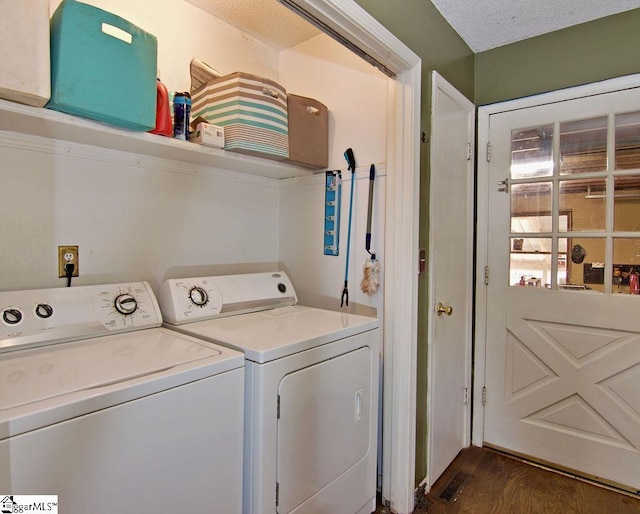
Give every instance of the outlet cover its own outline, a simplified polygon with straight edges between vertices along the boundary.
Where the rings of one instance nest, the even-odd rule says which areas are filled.
[[[74,264],[74,270],[72,276],[77,278],[79,275],[79,247],[76,245],[67,245],[65,246],[58,246],[58,268],[59,278],[63,278],[67,276],[65,266],[68,262]]]

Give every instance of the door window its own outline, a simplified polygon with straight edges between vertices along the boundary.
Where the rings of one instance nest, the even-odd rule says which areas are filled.
[[[637,285],[640,270],[640,112],[631,112],[522,128],[511,131],[511,160],[510,175],[504,186],[510,195],[511,217],[509,285],[513,287],[529,287],[591,291],[609,294],[639,294]]]

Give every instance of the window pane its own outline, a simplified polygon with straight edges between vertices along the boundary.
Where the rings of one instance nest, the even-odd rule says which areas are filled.
[[[615,186],[614,201],[614,230],[619,231],[640,231],[640,175],[632,176],[616,177],[614,182]]]
[[[553,145],[553,125],[512,131],[511,148],[512,153],[511,166],[511,178],[514,179],[535,177],[542,176],[551,176],[553,171],[553,157],[552,153]]]
[[[544,287],[549,287],[551,274],[551,238],[511,238],[510,275],[510,286],[517,286]]]
[[[560,174],[571,174],[604,171],[607,169],[607,117],[561,123],[560,128]]]
[[[615,116],[615,170],[622,170],[640,168],[640,112],[621,114]]]
[[[613,280],[613,293],[640,294],[640,290],[638,281],[640,273],[640,238],[614,238],[614,242],[613,247],[614,251]]]
[[[547,232],[551,231],[550,216],[552,205],[552,182],[543,182],[545,183],[525,184],[513,184],[511,187],[511,207],[512,231],[519,232]],[[534,217],[540,219],[535,225],[531,225],[521,230],[514,230],[513,221],[514,217]],[[549,220],[548,227],[544,227],[542,219],[546,216]]]
[[[574,288],[576,287],[604,292],[605,251],[606,243],[605,238],[571,238],[569,242],[567,269],[567,283]]]
[[[545,216],[513,216],[511,219],[511,233],[547,233],[552,231],[552,222],[550,214]]]
[[[606,178],[597,178],[582,180],[568,180],[560,182],[559,197],[559,206],[560,212],[566,214],[570,219],[569,231],[604,231],[606,226],[606,206],[605,202]],[[559,230],[562,232],[566,231],[560,223]]]

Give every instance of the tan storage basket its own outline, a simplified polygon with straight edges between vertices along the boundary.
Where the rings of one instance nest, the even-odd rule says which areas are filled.
[[[326,106],[314,99],[289,94],[288,99],[289,141],[289,162],[315,169],[327,168],[328,164],[328,111]]]

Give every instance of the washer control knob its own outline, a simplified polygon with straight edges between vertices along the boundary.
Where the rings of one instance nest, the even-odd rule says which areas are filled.
[[[285,284],[283,283],[278,283],[277,287],[278,289],[281,293],[285,293],[287,289]]]
[[[133,314],[137,309],[138,305],[136,299],[132,295],[127,293],[124,293],[119,295],[115,298],[114,305],[117,311],[125,316]]]
[[[44,303],[39,303],[36,307],[35,312],[38,317],[44,319],[50,318],[53,314],[53,308],[51,305]]]
[[[9,308],[4,310],[2,314],[2,318],[4,322],[10,325],[16,325],[22,320],[23,316],[21,311],[13,308]]]
[[[189,297],[192,302],[197,306],[202,307],[208,303],[209,299],[208,294],[206,290],[199,286],[195,286],[190,289],[189,293]]]

